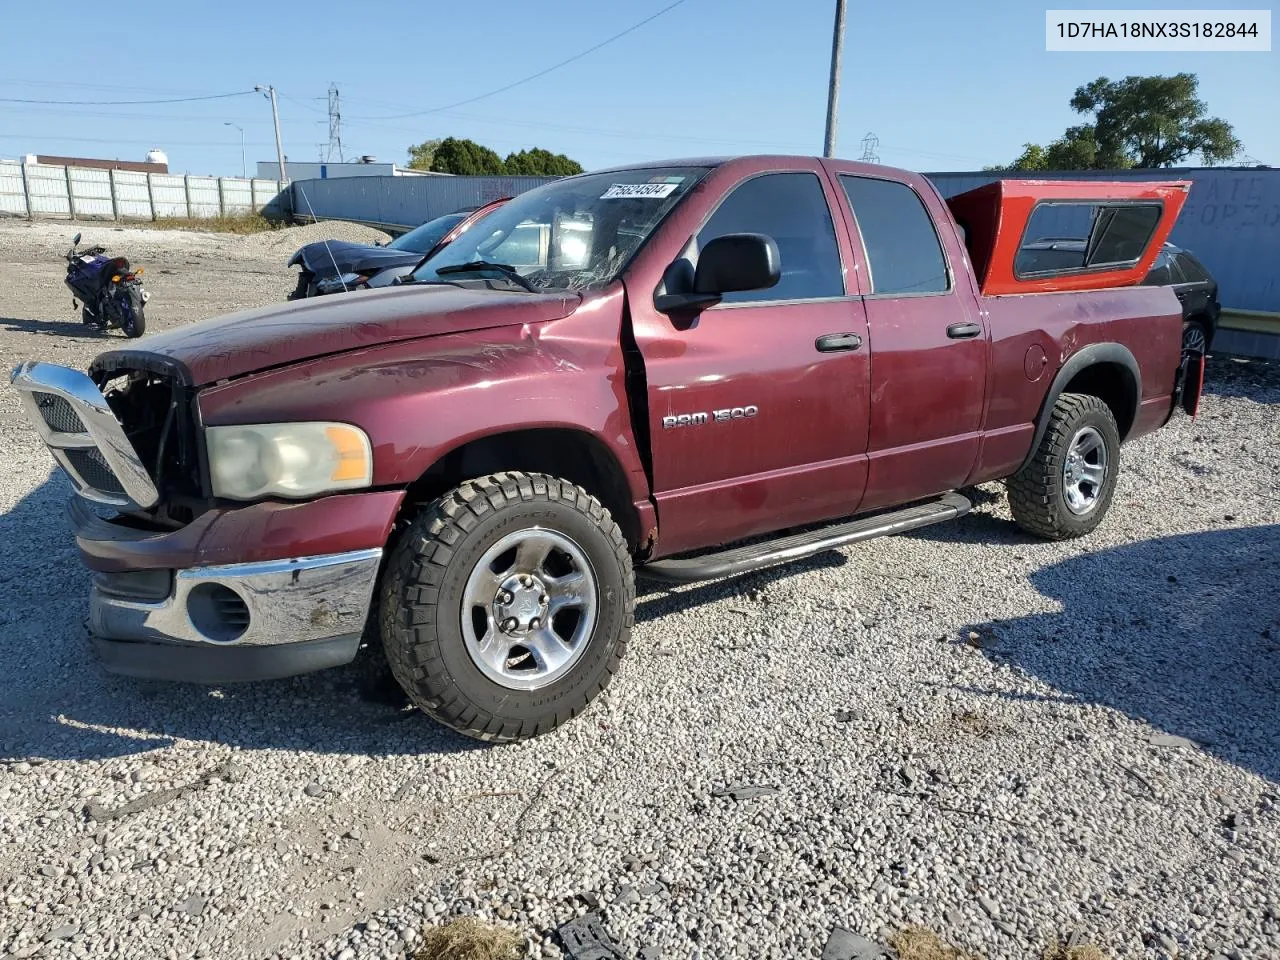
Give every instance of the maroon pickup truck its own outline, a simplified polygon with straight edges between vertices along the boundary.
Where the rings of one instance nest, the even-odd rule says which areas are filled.
[[[499,742],[531,737],[577,716],[610,680],[630,638],[636,575],[677,583],[723,577],[965,514],[964,487],[1006,478],[1017,523],[1043,538],[1079,537],[1096,527],[1111,504],[1123,442],[1154,430],[1198,402],[1203,366],[1181,347],[1181,308],[1170,289],[1140,285],[1185,200],[1188,184],[1001,181],[945,202],[925,177],[873,164],[774,156],[653,163],[560,179],[516,197],[397,286],[246,311],[149,337],[98,357],[86,373],[33,361],[12,372],[31,420],[78,490],[70,508],[80,554],[92,571],[91,640],[106,669],[130,675],[214,683],[279,677],[349,663],[366,640],[418,707],[466,735]],[[1037,240],[1078,235],[1072,259],[1043,263]]]

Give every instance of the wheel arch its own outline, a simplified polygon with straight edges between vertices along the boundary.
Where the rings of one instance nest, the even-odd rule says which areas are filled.
[[[495,431],[460,443],[439,456],[407,489],[402,511],[411,510],[442,495],[465,481],[503,471],[516,471],[547,474],[574,483],[595,496],[616,520],[631,550],[636,551],[641,540],[640,522],[625,469],[614,451],[601,439],[587,430],[572,426],[539,426]]]
[[[1047,429],[1054,405],[1063,393],[1082,393],[1098,397],[1109,407],[1116,421],[1121,441],[1126,439],[1136,420],[1142,394],[1141,373],[1137,361],[1130,350],[1120,343],[1108,342],[1087,345],[1069,357],[1058,370],[1044,398],[1036,418],[1036,428],[1028,451],[1018,470],[1023,469],[1034,457]]]

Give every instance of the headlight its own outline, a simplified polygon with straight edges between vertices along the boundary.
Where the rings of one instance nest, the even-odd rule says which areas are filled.
[[[350,424],[321,422],[289,423],[210,427],[206,430],[213,494],[218,497],[240,500],[248,500],[271,496],[303,498],[330,491],[367,487],[372,482],[372,453],[367,434]]]
[[[327,278],[320,285],[327,289],[331,289],[335,291],[339,291],[352,288],[364,283],[370,278],[366,275],[351,273],[347,273],[337,277]]]

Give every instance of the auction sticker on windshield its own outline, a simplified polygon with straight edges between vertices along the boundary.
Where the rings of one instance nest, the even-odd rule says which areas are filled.
[[[613,184],[601,195],[601,199],[659,198],[665,198],[675,191],[679,183],[653,183]]]

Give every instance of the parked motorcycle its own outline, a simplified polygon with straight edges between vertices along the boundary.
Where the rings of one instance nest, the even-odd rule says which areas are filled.
[[[106,256],[104,247],[98,246],[77,252],[81,234],[77,233],[66,256],[67,274],[64,282],[73,294],[73,309],[83,303],[81,318],[86,326],[99,330],[121,329],[130,338],[141,337],[145,331],[144,305],[149,299],[149,293],[143,289],[141,278],[145,268],[132,268],[127,258]]]

